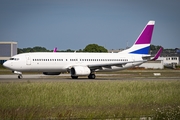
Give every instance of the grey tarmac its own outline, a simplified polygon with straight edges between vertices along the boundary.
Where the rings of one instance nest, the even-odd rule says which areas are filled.
[[[124,77],[126,76],[121,77],[115,76],[118,74],[96,74],[96,79],[88,79],[87,76],[83,76],[78,78],[79,79],[71,79],[70,74],[63,74],[56,76],[48,76],[41,74],[24,74],[22,79],[18,79],[17,76],[18,75],[12,74],[8,75],[0,75],[0,83],[3,82],[56,82],[60,81],[58,82],[67,81],[106,81],[113,80],[111,81],[116,80],[180,80],[180,77],[156,77],[152,76],[148,77]]]

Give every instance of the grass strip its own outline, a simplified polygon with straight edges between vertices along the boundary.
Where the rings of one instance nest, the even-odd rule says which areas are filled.
[[[147,80],[143,81],[143,80],[132,81],[78,81],[56,82],[43,82],[11,83],[0,83],[0,119],[34,119],[43,118],[47,119],[68,118],[101,118],[99,119],[108,118],[120,118],[125,117],[138,118],[142,116],[151,116],[155,113],[158,108],[162,108],[168,106],[180,106],[180,80]]]

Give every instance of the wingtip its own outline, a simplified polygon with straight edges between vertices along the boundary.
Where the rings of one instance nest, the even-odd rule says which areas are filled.
[[[157,60],[160,56],[162,52],[163,48],[164,47],[160,47],[160,48],[155,56],[152,60]]]
[[[57,52],[57,47],[55,47],[53,51],[53,52]]]

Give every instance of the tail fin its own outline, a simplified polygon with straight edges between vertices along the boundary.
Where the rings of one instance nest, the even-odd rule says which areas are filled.
[[[149,54],[151,40],[153,32],[153,28],[154,28],[155,21],[149,21],[139,36],[133,45],[133,46],[128,49],[125,50],[120,53],[124,53],[137,54],[141,54],[145,55]]]

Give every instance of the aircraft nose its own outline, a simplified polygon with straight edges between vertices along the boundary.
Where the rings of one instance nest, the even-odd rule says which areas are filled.
[[[11,67],[10,66],[9,62],[7,61],[3,63],[3,66],[7,68]]]

